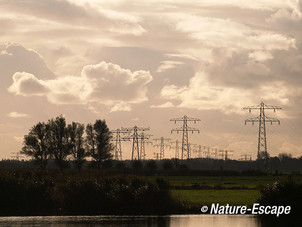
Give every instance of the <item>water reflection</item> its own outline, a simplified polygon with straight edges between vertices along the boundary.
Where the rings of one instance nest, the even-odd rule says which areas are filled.
[[[201,215],[171,215],[169,216],[54,216],[32,217],[0,217],[0,226],[10,226],[19,227],[23,226],[48,227],[86,227],[105,226],[109,227],[114,226],[130,227],[141,226],[155,226],[164,227],[169,226],[202,227],[220,226],[229,227],[261,227],[272,226],[269,222],[265,222],[252,215]]]

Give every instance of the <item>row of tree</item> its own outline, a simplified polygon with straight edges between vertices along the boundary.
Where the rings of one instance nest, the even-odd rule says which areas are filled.
[[[111,150],[113,150],[113,146],[110,142],[112,135],[105,121],[106,120],[98,120],[93,124],[88,124],[85,129],[84,124],[73,122],[67,125],[64,117],[61,115],[54,119],[50,119],[47,123],[41,122],[38,123],[31,128],[28,134],[24,136],[23,146],[21,152],[26,155],[32,157],[35,162],[43,169],[47,167],[48,160],[53,159],[61,170],[67,166],[68,160],[72,160],[77,168],[80,170],[85,162],[87,157],[90,157],[96,163],[98,168],[100,168],[103,162],[112,158]],[[86,135],[84,136],[85,131]]]

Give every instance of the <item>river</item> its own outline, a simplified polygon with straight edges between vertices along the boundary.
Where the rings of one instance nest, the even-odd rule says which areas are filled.
[[[48,216],[26,217],[0,217],[0,226],[12,226],[19,227],[23,226],[48,227],[81,227],[109,226],[107,227],[116,226],[132,227],[137,226],[157,226],[196,227],[209,227],[213,226],[234,227],[263,227],[260,221],[256,216],[250,215],[178,215],[156,216],[115,216],[109,215],[107,216]]]

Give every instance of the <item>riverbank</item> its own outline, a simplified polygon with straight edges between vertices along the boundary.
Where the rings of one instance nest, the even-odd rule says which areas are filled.
[[[107,174],[103,171],[87,170],[81,172],[68,170],[63,172],[52,170],[27,169],[5,170],[0,170],[0,208],[1,216],[22,215],[70,215],[133,214],[200,214],[200,207],[203,205],[209,205],[213,203],[251,206],[259,197],[261,187],[279,180],[286,179],[286,176],[273,176],[269,175],[253,176],[247,176],[241,175],[237,176],[169,176],[165,175],[157,176],[137,176],[133,174]],[[301,182],[302,176],[296,176],[297,180]]]

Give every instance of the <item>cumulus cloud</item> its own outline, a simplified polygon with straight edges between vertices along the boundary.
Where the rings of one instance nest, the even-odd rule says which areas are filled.
[[[83,68],[82,73],[82,77],[91,82],[93,90],[89,96],[89,99],[93,101],[106,100],[110,102],[120,102],[137,103],[145,101],[148,99],[146,95],[147,89],[146,85],[152,80],[152,77],[148,71],[141,70],[132,72],[128,69],[122,69],[119,65],[103,62],[98,63],[100,64],[92,65],[88,65]]]
[[[15,112],[10,112],[8,115],[9,117],[14,118],[22,118],[27,117],[25,118],[29,117],[27,114]]]
[[[80,77],[72,76],[58,77],[52,80],[41,80],[32,74],[24,72],[18,72],[13,75],[13,84],[8,88],[9,92],[19,95],[26,96],[45,95],[51,103],[58,104],[90,104],[94,102],[104,104],[110,107],[112,111],[131,111],[131,104],[144,102],[144,101],[148,100],[146,93],[147,89],[146,85],[153,79],[149,72],[143,70],[131,72],[130,70],[121,68],[119,65],[104,62],[100,62],[99,64],[84,66]]]
[[[47,84],[46,82],[37,78],[32,74],[24,72],[18,72],[13,75],[13,84],[7,89],[12,93],[13,93],[17,95],[30,96],[40,96],[46,94],[48,89]]]

